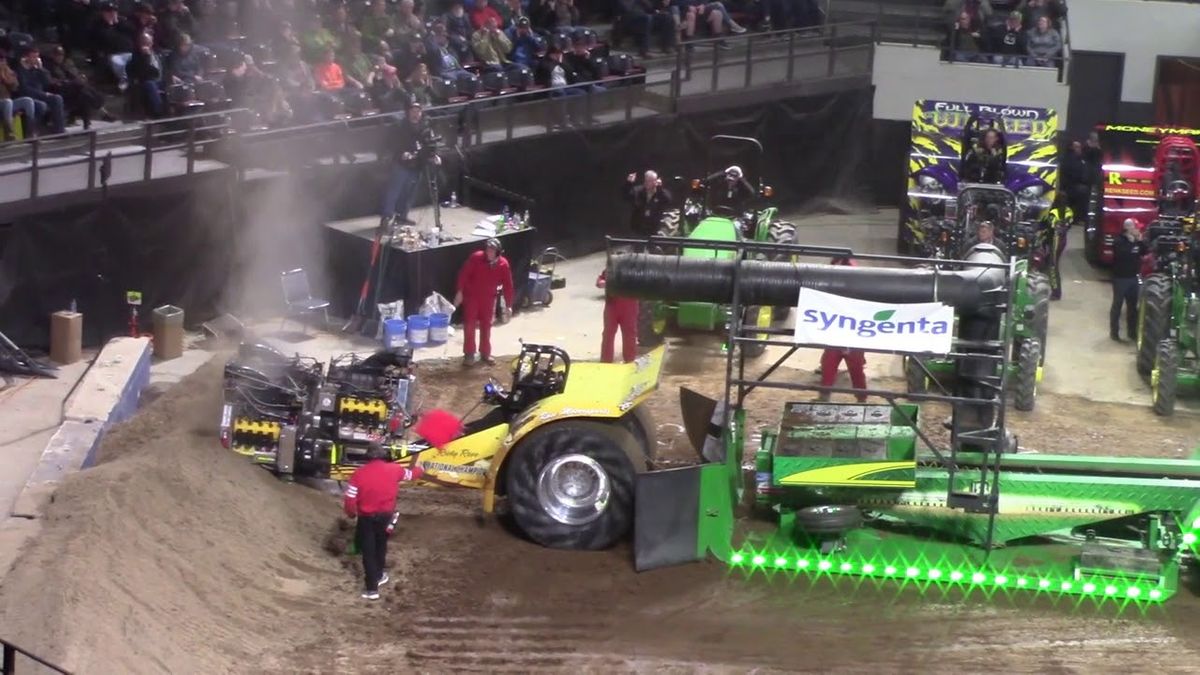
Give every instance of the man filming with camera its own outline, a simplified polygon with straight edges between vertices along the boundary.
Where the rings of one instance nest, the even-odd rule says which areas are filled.
[[[397,223],[411,225],[416,224],[407,215],[419,179],[427,163],[431,162],[436,166],[440,166],[441,160],[436,151],[438,139],[424,121],[422,107],[418,102],[412,101],[406,106],[404,119],[397,125],[393,138],[394,157],[391,176],[385,194],[381,217],[385,224],[395,216]]]

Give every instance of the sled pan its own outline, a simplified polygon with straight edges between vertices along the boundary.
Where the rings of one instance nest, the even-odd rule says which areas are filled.
[[[637,476],[635,488],[634,554],[636,571],[641,572],[664,567],[696,562],[702,558],[699,552],[699,524],[702,466],[690,466],[642,473]]]
[[[717,406],[717,401],[685,387],[680,387],[680,403],[683,425],[688,439],[701,459],[705,461],[702,452],[708,434],[712,425],[712,418]]]

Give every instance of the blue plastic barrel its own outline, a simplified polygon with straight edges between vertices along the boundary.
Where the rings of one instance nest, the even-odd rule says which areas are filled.
[[[450,315],[442,313],[433,313],[428,316],[429,322],[429,343],[442,344],[448,341],[448,329],[450,321]]]
[[[407,319],[408,341],[409,345],[415,348],[424,346],[428,343],[429,337],[429,318],[419,315],[410,315]]]
[[[407,322],[403,319],[386,319],[384,323],[383,336],[384,334],[384,347],[387,349],[395,349],[403,347],[407,344]]]

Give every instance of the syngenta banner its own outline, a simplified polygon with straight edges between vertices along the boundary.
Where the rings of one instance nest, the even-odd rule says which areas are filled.
[[[937,302],[906,304],[879,303],[853,299],[805,288],[799,294],[795,332],[795,342],[802,344],[816,344],[834,347],[888,350],[918,353],[948,354],[952,349],[954,314],[952,307]]]

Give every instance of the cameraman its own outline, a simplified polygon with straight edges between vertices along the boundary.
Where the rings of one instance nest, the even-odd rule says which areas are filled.
[[[442,163],[436,152],[435,139],[424,121],[421,104],[410,100],[405,110],[405,118],[397,125],[393,142],[394,156],[392,173],[386,191],[381,216],[384,223],[396,215],[398,223],[410,225],[416,224],[407,216],[416,185],[426,161],[430,161],[438,167]]]

